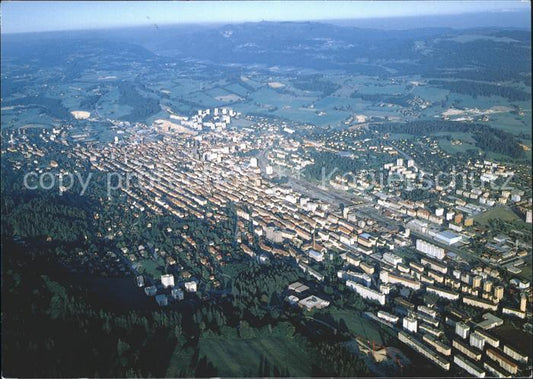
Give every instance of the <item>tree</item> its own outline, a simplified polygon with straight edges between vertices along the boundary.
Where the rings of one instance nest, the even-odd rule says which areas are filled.
[[[120,339],[118,339],[117,346],[117,352],[119,359],[120,362],[122,366],[126,366],[128,362],[127,355],[128,352],[130,351],[131,347],[128,343],[125,342]]]

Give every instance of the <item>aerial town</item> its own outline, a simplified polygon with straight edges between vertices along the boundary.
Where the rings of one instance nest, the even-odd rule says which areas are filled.
[[[107,175],[109,198],[117,196],[125,199],[127,208],[139,218],[145,213],[169,214],[181,219],[191,216],[206,220],[214,226],[228,218],[227,206],[234,205],[237,220],[233,243],[238,252],[260,263],[281,259],[294,262],[310,281],[291,283],[285,290],[285,302],[308,312],[329,307],[332,298],[321,287],[324,282],[353,291],[367,302],[377,305],[377,312],[365,312],[366,317],[391,329],[401,342],[443,370],[448,371],[454,364],[470,375],[508,377],[527,373],[531,364],[530,350],[491,333],[491,329],[503,325],[505,319],[512,319],[519,333],[531,333],[531,262],[531,245],[516,231],[494,235],[474,221],[477,215],[504,206],[513,206],[521,212],[526,223],[532,223],[531,193],[519,188],[502,189],[488,184],[518,174],[512,167],[488,161],[465,162],[465,174],[487,184],[481,187],[437,184],[426,190],[436,194],[429,201],[408,200],[396,186],[369,178],[370,171],[323,176],[321,181],[304,180],[299,173],[314,162],[312,151],[342,152],[342,137],[336,142],[294,137],[290,125],[247,117],[228,108],[199,110],[192,118],[172,114],[171,121],[155,121],[152,126],[138,124],[134,133],[118,127],[114,140],[102,148],[84,140],[86,136],[70,135],[68,126],[39,133],[42,146],[29,143],[25,133],[8,134],[8,147],[2,153],[17,168],[23,168],[36,174],[49,173],[58,178],[70,175],[68,169],[55,170],[57,162],[47,160],[47,148],[52,145],[69,151],[70,171],[86,167]],[[210,272],[206,279],[196,276],[190,262],[181,261],[176,252],[160,250],[157,246],[126,246],[111,254],[127,264],[134,275],[138,288],[162,307],[181,301],[207,285],[217,289],[222,279],[211,263],[230,264],[233,256],[221,253],[216,243],[211,243],[205,256],[194,262]],[[353,151],[363,147],[389,158],[378,168],[388,176],[406,179],[412,188],[422,188],[430,174],[419,161],[381,138],[363,140]],[[184,242],[175,249],[195,249],[196,243],[186,229],[172,230],[166,232],[180,234]],[[153,259],[163,259],[167,269],[164,273],[142,269]],[[247,120],[246,127],[231,127],[238,120]],[[111,235],[120,233],[120,226],[108,228]],[[57,190],[68,193],[69,188],[62,184]],[[10,159],[22,155],[26,160]]]
[[[244,1],[36,2],[15,0],[1,2],[0,213],[2,376],[9,378],[394,378],[531,377],[533,372],[533,187],[531,3],[526,1]]]

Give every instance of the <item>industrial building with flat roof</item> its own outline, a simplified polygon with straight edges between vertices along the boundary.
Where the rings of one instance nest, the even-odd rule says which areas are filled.
[[[461,241],[462,237],[450,231],[444,231],[439,233],[433,238],[436,240],[447,245],[452,245],[457,243]]]
[[[306,308],[308,310],[317,309],[321,309],[326,307],[330,305],[329,301],[324,300],[316,296],[312,295],[299,301],[299,305]]]

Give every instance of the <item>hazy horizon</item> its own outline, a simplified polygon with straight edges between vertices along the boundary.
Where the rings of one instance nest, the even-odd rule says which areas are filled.
[[[2,34],[9,34],[114,29],[149,26],[209,25],[232,24],[267,21],[276,22],[323,22],[362,27],[411,29],[410,20],[429,20],[424,23],[417,22],[415,27],[453,27],[457,28],[494,26],[530,28],[530,3],[520,1],[486,2],[430,2],[426,1],[408,2],[335,2],[334,10],[326,1],[308,2],[304,1],[278,2],[139,2],[132,3],[119,2],[32,2],[12,1],[2,3]]]

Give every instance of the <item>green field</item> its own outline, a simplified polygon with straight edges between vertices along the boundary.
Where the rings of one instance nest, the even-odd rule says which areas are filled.
[[[150,259],[145,259],[140,262],[142,266],[144,269],[145,273],[157,279],[163,274],[165,273],[164,270],[164,263],[162,262],[155,262],[154,260]]]
[[[439,145],[441,149],[450,154],[465,152],[469,150],[474,150],[479,151],[480,149],[476,146],[476,142],[471,133],[455,132],[441,132],[437,133],[432,133],[431,135],[437,137]],[[450,142],[453,140],[460,140],[462,144],[457,144],[455,145]]]
[[[268,361],[271,367],[276,367],[283,370],[288,369],[291,376],[309,376],[311,373],[311,363],[309,360],[308,354],[296,339],[280,337],[259,337],[248,339],[216,337],[212,337],[206,338],[202,337],[199,342],[200,353],[200,357],[206,356],[211,363],[216,367],[218,376],[229,377],[258,376],[259,369],[262,357]]]
[[[400,133],[392,133],[389,135],[389,139],[392,140],[402,140],[404,139],[407,140],[416,138],[414,136],[410,134]]]
[[[495,207],[485,212],[474,217],[474,220],[478,223],[484,225],[488,225],[489,221],[493,219],[499,219],[505,221],[513,221],[520,220],[519,216],[515,214],[512,210],[507,207],[500,206],[502,207]]]
[[[472,133],[454,132],[441,132],[437,133],[433,133],[432,135],[437,136],[442,138],[445,137],[450,137],[451,139],[455,139],[460,140],[464,143],[475,144],[475,140],[472,135]]]
[[[490,126],[515,134],[523,133],[527,133],[531,131],[531,119],[526,116],[519,116],[514,114],[508,113],[497,113],[490,116],[491,120],[489,123]],[[523,109],[528,109],[531,105],[522,102],[518,102]]]
[[[381,345],[387,341],[392,333],[392,330],[387,327],[368,319],[363,316],[362,312],[333,308],[330,311],[331,316],[338,322],[342,320],[353,334],[360,336]]]
[[[439,102],[445,99],[448,94],[449,96],[449,91],[445,89],[438,88],[426,85],[418,86],[413,88],[411,94],[418,96],[433,103]]]
[[[193,358],[194,353],[194,349],[189,347],[183,349],[178,346],[173,353],[170,359],[168,368],[167,369],[166,377],[179,377],[186,376],[190,369],[190,364]]]
[[[469,143],[463,141],[462,144],[458,145],[454,145],[448,140],[444,138],[439,138],[438,141],[440,148],[447,152],[447,153],[452,154],[463,152],[465,152],[469,150],[478,150],[480,149],[473,144]]]

